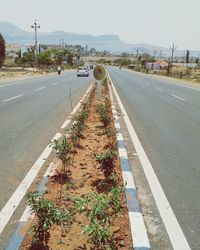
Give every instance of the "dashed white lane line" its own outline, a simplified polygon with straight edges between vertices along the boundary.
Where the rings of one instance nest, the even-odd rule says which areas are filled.
[[[45,88],[43,85],[42,87],[35,89],[35,91],[39,91]]]
[[[46,160],[50,154],[52,150],[52,148],[48,145],[34,164],[29,171],[18,187],[5,205],[0,212],[0,235],[3,230],[9,221],[11,217],[21,201],[35,178]],[[54,136],[53,140],[55,139],[59,139],[62,135],[58,133]]]
[[[57,85],[59,83],[55,82],[50,85]]]
[[[156,87],[154,88],[159,91],[163,91],[163,89]]]
[[[7,102],[12,100],[15,99],[22,97],[24,95],[17,95],[19,96],[15,96],[8,99],[5,99],[4,102]]]
[[[173,94],[171,94],[171,96],[185,102],[187,100],[183,98]]]
[[[115,95],[120,107],[122,113],[131,138],[133,144],[135,148],[145,173],[147,179],[152,192],[160,214],[170,239],[172,245],[174,250],[191,250],[191,249],[180,226],[172,209],[161,185],[148,158],[137,135],[135,130],[133,127],[119,96],[112,82],[112,85]]]

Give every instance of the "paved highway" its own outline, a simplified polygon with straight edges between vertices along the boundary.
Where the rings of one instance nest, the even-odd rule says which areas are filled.
[[[196,250],[200,248],[200,194],[199,190],[200,186],[200,159],[199,155],[200,149],[200,88],[190,85],[181,84],[165,79],[154,78],[150,76],[129,71],[109,67],[110,75],[139,138],[145,151],[164,190],[166,196],[191,248]]]
[[[92,79],[92,75],[88,78],[77,78],[75,70],[72,72],[63,72],[60,76],[56,74],[52,74],[48,76],[29,79],[6,83],[1,83],[0,88],[0,211],[16,189],[33,164],[61,126],[71,111],[70,94],[73,108],[85,92]],[[0,248],[2,249],[2,242],[6,240],[4,236],[2,240],[0,237]],[[11,232],[9,231],[6,236]]]

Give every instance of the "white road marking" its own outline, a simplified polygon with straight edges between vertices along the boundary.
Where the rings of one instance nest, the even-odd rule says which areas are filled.
[[[152,192],[156,203],[169,237],[174,250],[191,250],[191,249],[178,222],[174,213],[168,201],[151,164],[145,152],[133,127],[124,107],[110,77],[109,77],[115,94],[125,121],[127,127],[133,144],[135,148],[146,176],[147,179]]]
[[[7,102],[14,99],[22,97],[24,95],[17,95],[19,96],[12,97],[8,99],[4,100],[4,102]]]
[[[29,171],[18,187],[5,205],[0,212],[0,235],[3,230],[9,221],[11,217],[21,201],[35,178],[43,165],[46,159],[50,154],[52,150],[52,148],[48,145],[34,164]],[[57,139],[59,139],[62,135],[59,133],[57,133],[52,140]]]
[[[53,85],[57,85],[59,83],[56,82],[54,83],[51,84]]]
[[[5,84],[0,85],[0,89],[2,87],[5,87],[19,84],[30,82],[31,84],[31,81],[36,80],[40,80],[44,78],[42,77],[38,78],[34,78],[27,80],[17,82],[13,83]]]
[[[163,91],[163,89],[156,87],[154,88],[159,91]]]
[[[186,100],[183,98],[173,94],[171,94],[171,96],[176,98],[180,100],[185,102]]]
[[[43,85],[42,87],[35,89],[35,91],[39,91],[45,88]]]

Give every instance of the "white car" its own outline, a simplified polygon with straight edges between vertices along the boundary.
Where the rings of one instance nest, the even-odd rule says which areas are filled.
[[[85,67],[79,67],[77,71],[77,77],[81,76],[85,76],[88,77],[89,76],[89,72],[88,68],[84,66]]]

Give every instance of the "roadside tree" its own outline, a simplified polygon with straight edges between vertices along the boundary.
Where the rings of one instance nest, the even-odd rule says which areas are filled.
[[[190,51],[188,49],[186,52],[186,63],[188,64],[189,63],[189,59]]]
[[[1,33],[0,34],[0,66],[1,68],[5,60],[5,41]]]

